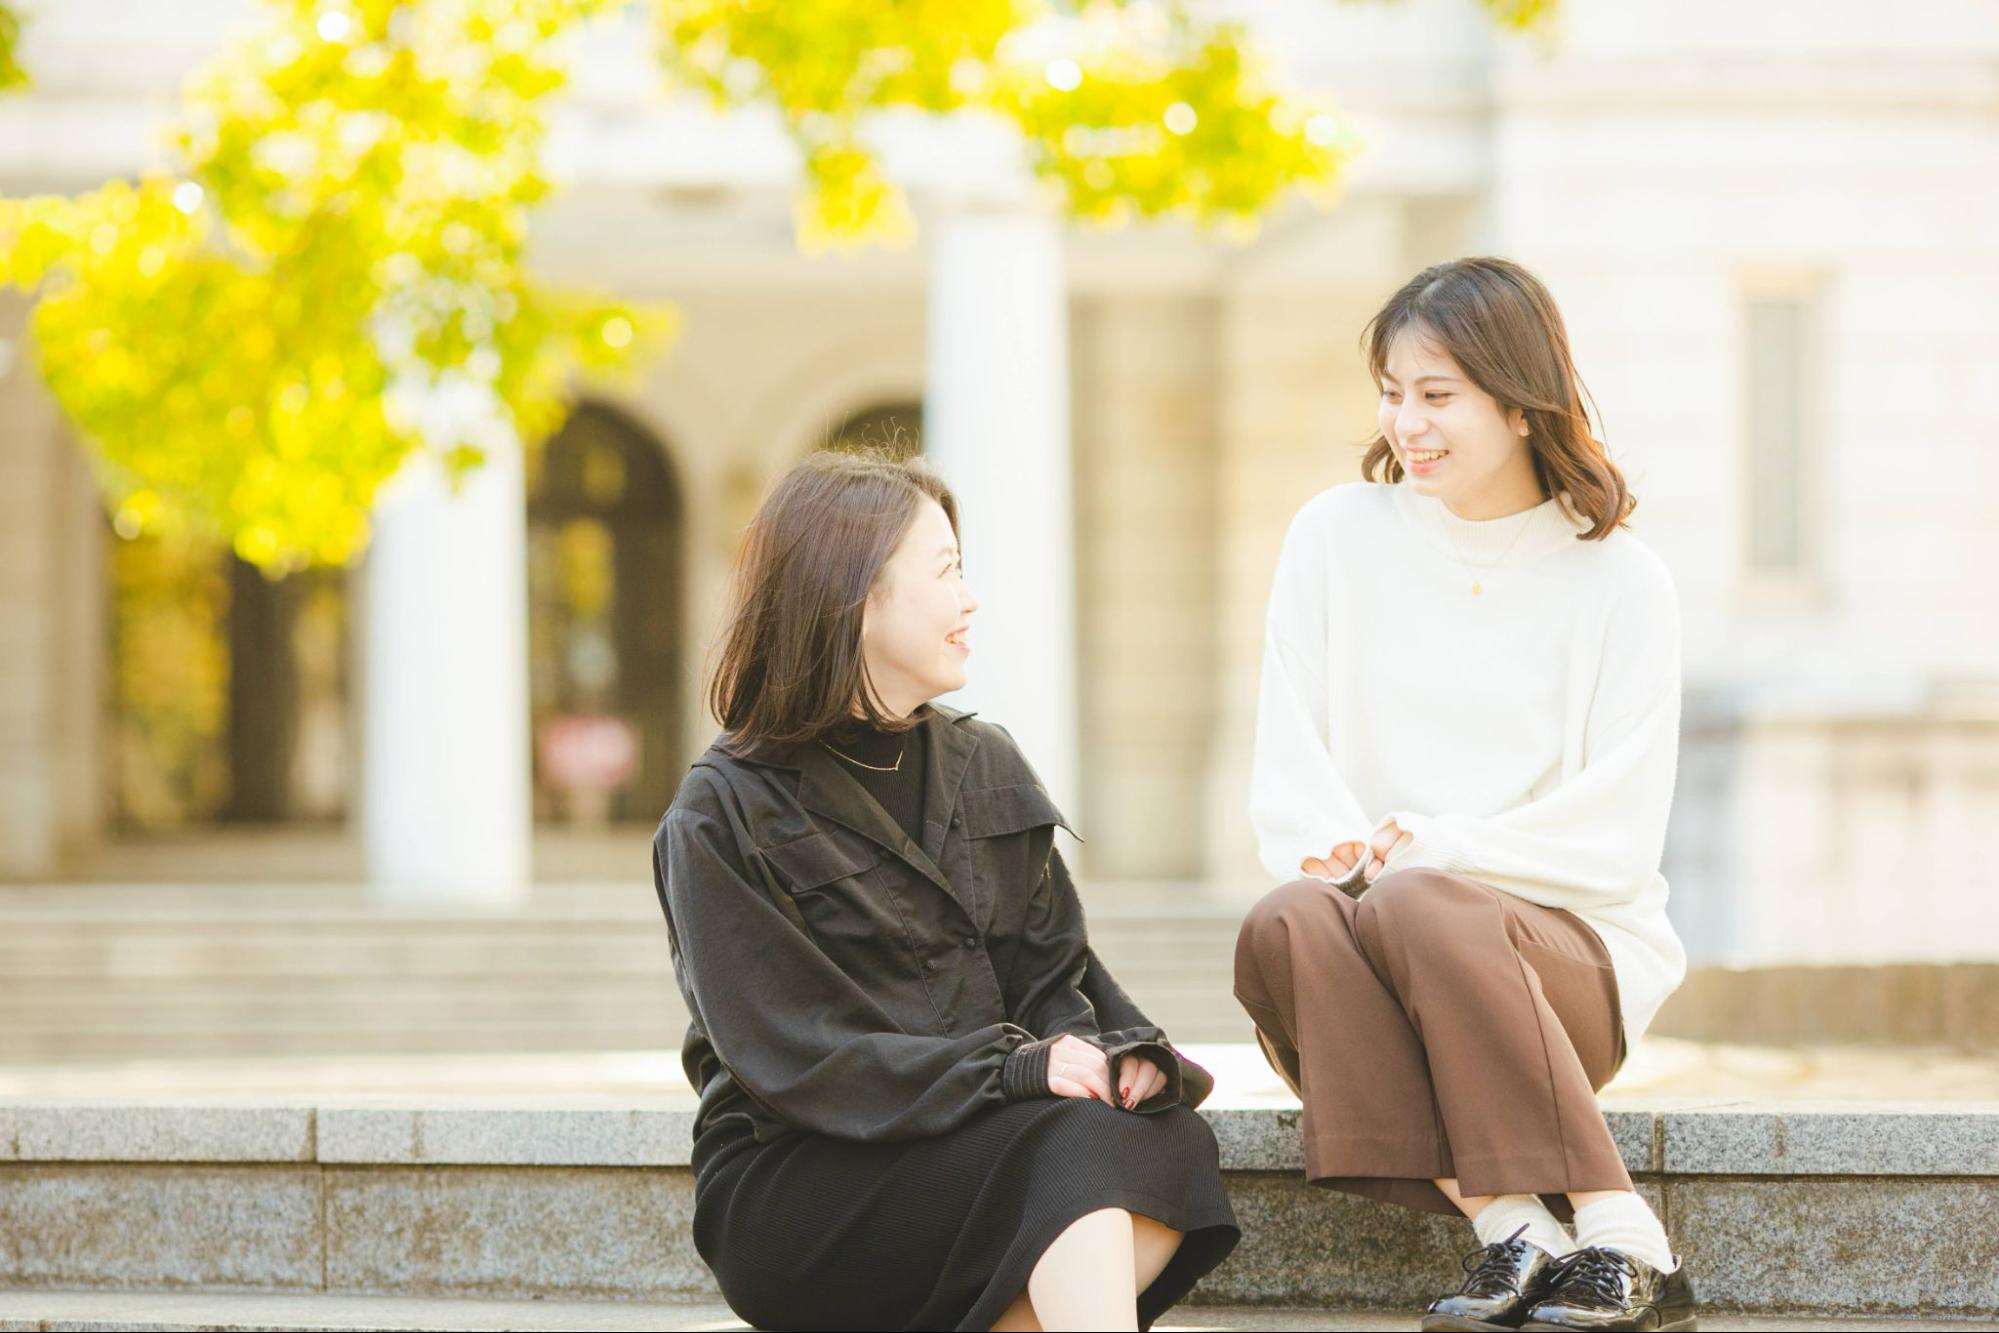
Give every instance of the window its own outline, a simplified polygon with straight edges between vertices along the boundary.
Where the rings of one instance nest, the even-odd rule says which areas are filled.
[[[1784,581],[1806,579],[1811,573],[1813,552],[1812,509],[1815,452],[1809,443],[1813,430],[1815,295],[1803,279],[1784,284],[1755,284],[1746,296],[1744,312],[1744,377],[1748,463],[1745,547],[1750,575]]]

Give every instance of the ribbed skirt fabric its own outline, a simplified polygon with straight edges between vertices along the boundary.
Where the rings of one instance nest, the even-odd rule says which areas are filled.
[[[1241,1234],[1222,1184],[1215,1138],[1205,1119],[1183,1107],[1143,1116],[1080,1099],[1045,1098],[1000,1105],[947,1136],[893,1143],[864,1143],[801,1132],[759,1145],[744,1129],[725,1121],[710,1129],[695,1146],[695,1241],[733,1311],[758,1329],[988,1329],[1025,1288],[1031,1270],[1052,1241],[1076,1219],[1103,1208],[1124,1208],[1186,1234],[1168,1268],[1139,1296],[1139,1326],[1146,1329],[1232,1251]]]

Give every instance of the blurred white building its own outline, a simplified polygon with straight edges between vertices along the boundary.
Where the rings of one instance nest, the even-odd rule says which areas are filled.
[[[1999,8],[1974,0],[1633,5],[1569,0],[1556,47],[1497,37],[1473,0],[1244,3],[1292,78],[1333,91],[1370,147],[1334,212],[1288,207],[1241,248],[1173,226],[1067,233],[1032,209],[1007,145],[976,127],[891,126],[888,162],[918,202],[923,242],[905,253],[808,260],[791,245],[792,154],[765,118],[722,120],[658,99],[643,19],[592,33],[551,147],[566,192],[537,220],[537,266],[550,277],[678,303],[688,320],[680,346],[627,397],[588,403],[535,470],[496,491],[462,582],[421,597],[387,595],[431,566],[381,547],[359,571],[269,586],[225,562],[179,569],[111,535],[78,452],[34,373],[18,298],[0,311],[0,877],[375,876],[410,888],[470,866],[455,890],[504,897],[525,873],[531,808],[536,874],[643,876],[643,844],[682,767],[708,740],[700,672],[740,528],[767,481],[830,436],[913,431],[967,498],[967,565],[981,599],[971,703],[1010,725],[1076,816],[1092,881],[1153,881],[1229,898],[1258,891],[1243,802],[1264,597],[1284,524],[1310,494],[1354,475],[1375,404],[1356,339],[1382,298],[1425,263],[1473,252],[1516,257],[1555,289],[1613,449],[1641,498],[1634,525],[1676,571],[1685,615],[1688,700],[1682,780],[1667,870],[1697,960],[1999,959],[1999,479]],[[218,49],[248,3],[29,5],[30,93],[0,101],[0,191],[78,190],[153,162],[182,78]],[[363,812],[423,803],[427,866],[363,833]],[[406,721],[445,705],[494,722],[439,765],[435,734]],[[454,646],[494,643],[521,649],[454,659]]]

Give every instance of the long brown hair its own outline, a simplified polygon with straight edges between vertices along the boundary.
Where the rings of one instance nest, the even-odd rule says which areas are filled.
[[[916,724],[887,717],[879,707],[861,650],[863,609],[884,565],[904,538],[925,498],[939,503],[957,533],[956,503],[947,486],[917,458],[897,459],[880,450],[815,452],[784,475],[761,503],[750,524],[735,571],[730,612],[708,693],[709,707],[737,747],[816,741],[851,719],[856,703],[869,724],[896,731]]]
[[[1371,320],[1361,335],[1370,371],[1379,385],[1394,337],[1408,329],[1444,349],[1472,381],[1505,408],[1517,408],[1526,415],[1531,460],[1544,497],[1567,496],[1569,506],[1590,526],[1579,538],[1600,541],[1624,524],[1636,504],[1624,477],[1592,430],[1590,415],[1596,408],[1574,365],[1561,315],[1547,288],[1522,266],[1501,258],[1474,257],[1433,265],[1406,283]],[[1405,473],[1386,437],[1378,432],[1368,443],[1361,470],[1366,479],[1399,482]]]

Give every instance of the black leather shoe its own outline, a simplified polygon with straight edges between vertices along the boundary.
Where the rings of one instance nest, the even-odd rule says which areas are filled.
[[[1489,1245],[1467,1256],[1462,1263],[1469,1275],[1459,1292],[1439,1298],[1427,1307],[1421,1326],[1423,1330],[1483,1330],[1519,1328],[1533,1306],[1549,1293],[1544,1277],[1557,1261],[1539,1246],[1521,1239],[1518,1231],[1506,1241]]]
[[[1692,1285],[1684,1264],[1665,1274],[1644,1262],[1613,1248],[1589,1247],[1553,1262],[1545,1275],[1548,1292],[1531,1310],[1522,1328],[1532,1330],[1634,1331],[1641,1333],[1698,1329]]]

